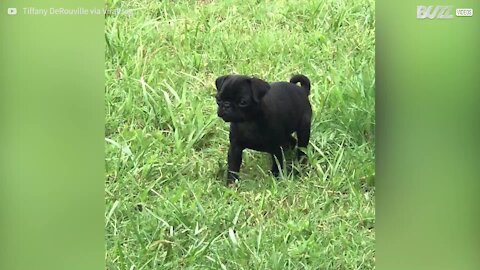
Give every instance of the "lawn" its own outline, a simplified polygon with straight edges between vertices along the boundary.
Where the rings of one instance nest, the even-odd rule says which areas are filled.
[[[106,16],[105,156],[106,162],[105,201],[106,269],[375,269],[375,263],[375,150],[375,79],[374,0],[239,1],[202,1],[106,0],[106,8],[131,10],[131,14],[112,14]],[[313,110],[311,137],[307,151],[309,166],[300,169],[300,174],[285,173],[277,180],[268,171],[271,162],[268,154],[246,150],[240,175],[241,180],[236,187],[226,187],[226,155],[228,147],[228,125],[216,116],[215,77],[231,73],[253,75],[268,81],[289,80],[292,74],[301,73],[309,77],[312,83],[310,99]]]

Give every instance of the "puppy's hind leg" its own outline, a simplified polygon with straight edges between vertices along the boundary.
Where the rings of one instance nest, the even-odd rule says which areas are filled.
[[[309,142],[310,137],[310,133],[311,123],[310,117],[306,117],[302,122],[299,127],[297,131],[298,142],[297,157],[297,158],[301,163],[306,162],[306,154],[299,148],[306,148]]]
[[[295,149],[295,148],[297,144],[297,140],[291,135],[288,135],[287,133],[286,138],[287,136],[287,140],[286,142],[282,144],[283,149],[287,150],[291,150]]]
[[[295,148],[297,144],[297,140],[291,135],[289,135],[289,149],[293,149]]]

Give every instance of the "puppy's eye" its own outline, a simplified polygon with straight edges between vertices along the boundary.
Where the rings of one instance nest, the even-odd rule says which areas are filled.
[[[248,101],[246,100],[242,100],[237,104],[241,107],[249,106],[248,105]]]

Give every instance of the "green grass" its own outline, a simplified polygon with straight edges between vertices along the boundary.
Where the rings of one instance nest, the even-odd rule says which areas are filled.
[[[200,1],[106,0],[108,8],[133,9],[133,16],[115,15],[106,17],[106,206],[106,269],[375,269],[374,245],[375,201],[374,176],[375,119],[374,108],[374,0],[239,1]],[[226,153],[228,146],[228,125],[216,116],[214,79],[228,73],[255,75],[268,81],[289,80],[294,73],[306,74],[312,82],[311,101],[314,113],[310,143],[307,150],[310,165],[294,176],[287,173],[278,181],[268,173],[271,158],[265,153],[245,150],[240,183],[234,188],[226,188]]]

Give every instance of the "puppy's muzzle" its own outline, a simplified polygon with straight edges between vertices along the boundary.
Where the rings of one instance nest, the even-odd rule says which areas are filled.
[[[230,110],[226,110],[222,108],[219,108],[217,114],[220,118],[221,118],[226,122],[230,122],[232,121],[231,117],[231,113]]]
[[[225,110],[219,107],[217,111],[217,115],[220,117],[223,117],[225,114]]]
[[[217,114],[218,116],[223,118],[226,114],[230,113],[231,109],[231,107],[229,103],[224,103],[220,105],[219,106],[217,112]]]

